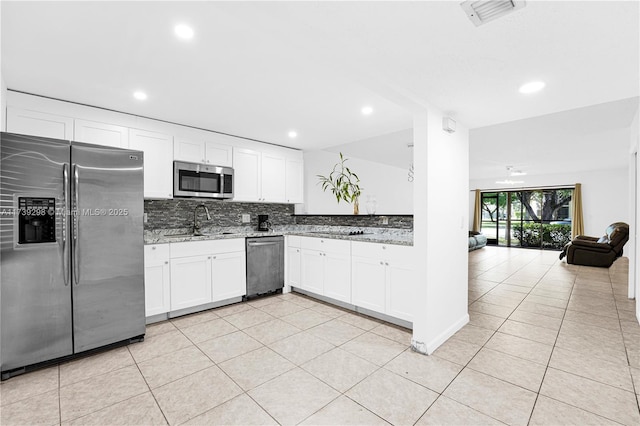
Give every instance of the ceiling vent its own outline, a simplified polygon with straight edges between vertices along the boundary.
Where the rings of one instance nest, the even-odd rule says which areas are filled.
[[[522,8],[526,5],[524,0],[468,0],[460,4],[461,6],[471,21],[477,26],[479,26],[512,12]]]

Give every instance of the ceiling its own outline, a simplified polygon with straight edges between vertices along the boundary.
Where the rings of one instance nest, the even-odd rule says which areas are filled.
[[[528,1],[525,8],[476,28],[460,8],[459,1],[373,2],[95,2],[1,2],[1,59],[2,75],[9,89],[103,107],[302,149],[318,149],[365,141],[380,141],[390,134],[389,145],[400,147],[389,151],[406,153],[406,142],[401,135],[412,127],[412,110],[431,103],[466,126],[475,129],[639,96],[639,2],[625,1]],[[519,93],[518,86],[536,78],[548,84],[541,93],[526,96]],[[190,41],[177,40],[172,29],[178,22],[192,25],[196,36]],[[146,90],[149,98],[143,103],[132,98],[133,90]],[[365,117],[359,112],[364,105],[373,106],[374,113]],[[286,133],[295,129],[299,137],[290,140]]]

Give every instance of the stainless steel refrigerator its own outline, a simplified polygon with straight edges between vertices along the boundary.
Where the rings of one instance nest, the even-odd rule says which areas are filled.
[[[143,152],[30,136],[0,133],[0,365],[3,379],[22,372],[27,367],[119,342],[141,340],[145,332],[143,243]]]

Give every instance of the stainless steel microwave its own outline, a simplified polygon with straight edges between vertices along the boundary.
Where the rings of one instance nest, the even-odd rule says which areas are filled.
[[[229,199],[233,198],[234,172],[232,168],[203,164],[174,161],[174,188],[173,195],[176,197],[195,197],[210,198]]]

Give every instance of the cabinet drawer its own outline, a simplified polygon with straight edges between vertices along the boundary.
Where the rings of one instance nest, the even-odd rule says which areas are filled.
[[[391,261],[412,262],[413,250],[413,246],[408,246],[389,244],[358,242],[353,241],[352,244],[352,255],[357,256]]]
[[[176,258],[192,256],[207,255],[219,253],[223,253],[243,251],[245,250],[245,239],[241,238],[237,239],[212,240],[204,241],[198,241],[171,243],[170,246],[171,254],[171,258]]]
[[[350,254],[351,250],[351,241],[314,237],[301,237],[301,248],[305,249],[322,251],[323,252],[330,252],[338,254]]]
[[[286,237],[287,243],[286,243],[288,247],[293,247],[300,248],[301,246],[301,238],[303,237],[291,235]]]
[[[170,259],[170,249],[169,244],[155,244],[151,245],[144,245],[144,254],[145,262],[150,262],[166,260]]]

